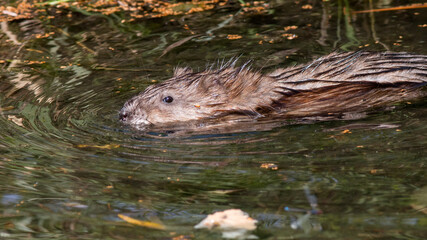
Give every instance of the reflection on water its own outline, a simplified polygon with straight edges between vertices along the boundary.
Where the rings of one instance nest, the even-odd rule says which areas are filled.
[[[348,15],[341,10],[352,11],[370,9],[370,2],[328,1],[311,1],[309,8],[306,2],[272,1],[266,12],[242,12],[237,4],[198,13],[151,19],[142,19],[120,25],[114,17],[100,17],[73,12],[72,17],[58,16],[50,21],[25,20],[3,23],[0,42],[0,159],[0,209],[1,237],[16,239],[32,237],[38,238],[187,239],[219,239],[222,233],[193,229],[195,225],[211,213],[233,208],[241,209],[259,222],[253,234],[261,239],[282,237],[287,238],[423,238],[426,234],[425,203],[420,200],[425,188],[427,113],[425,101],[404,103],[389,111],[372,113],[357,120],[270,122],[243,122],[229,129],[214,127],[208,130],[189,132],[185,126],[173,130],[157,128],[138,130],[118,123],[118,111],[126,100],[151,84],[171,77],[174,66],[190,66],[199,70],[216,60],[241,55],[241,62],[253,59],[254,67],[269,71],[276,68],[305,62],[338,48],[354,50],[362,46],[375,50],[409,51],[425,54],[425,9],[413,9]],[[119,215],[166,225],[166,231],[137,226],[123,220]],[[376,7],[394,7],[403,2],[380,1]]]

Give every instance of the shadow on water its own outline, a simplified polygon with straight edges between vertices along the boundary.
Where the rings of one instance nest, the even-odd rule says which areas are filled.
[[[423,239],[427,234],[425,208],[427,110],[425,101],[403,103],[394,109],[374,112],[361,119],[324,121],[240,122],[226,130],[214,126],[211,131],[190,131],[184,126],[171,129],[157,128],[138,130],[118,123],[118,112],[125,101],[148,86],[171,77],[175,66],[189,66],[195,69],[203,69],[217,60],[240,56],[242,62],[252,58],[255,68],[265,71],[306,62],[337,49],[352,50],[359,49],[405,51],[425,54],[425,8],[366,13],[350,13],[373,8],[390,8],[412,2],[408,1],[335,1],[274,1],[255,3],[243,9],[237,1],[186,14],[151,17],[131,18],[121,10],[109,15],[81,8],[50,7],[51,18],[41,15],[2,23],[0,39],[0,168],[2,172],[0,176],[0,237],[15,239],[25,238],[88,239],[221,239],[220,232],[192,229],[209,213],[237,207],[259,221],[253,234],[262,239],[293,238],[299,239],[316,238],[327,239],[404,238]],[[146,221],[165,224],[166,231],[137,226],[120,218],[119,214]],[[179,5],[184,10],[195,6]]]

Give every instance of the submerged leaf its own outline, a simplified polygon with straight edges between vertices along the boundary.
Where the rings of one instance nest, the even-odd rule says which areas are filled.
[[[103,149],[111,149],[120,147],[120,145],[118,144],[114,144],[98,145],[90,145],[82,144],[78,144],[77,147],[80,148],[87,148],[89,147]]]

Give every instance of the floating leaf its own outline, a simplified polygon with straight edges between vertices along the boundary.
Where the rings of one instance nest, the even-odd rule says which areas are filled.
[[[278,170],[278,166],[276,164],[270,163],[263,163],[260,167],[262,168],[274,170]]]
[[[136,219],[120,214],[118,214],[118,218],[119,217],[125,221],[132,224],[144,227],[155,229],[164,230],[165,228],[165,226],[161,224],[147,221],[143,221]]]
[[[204,228],[211,229],[215,228],[219,229],[222,233],[223,238],[236,239],[257,239],[257,237],[249,233],[249,231],[255,230],[257,221],[249,216],[248,214],[239,209],[230,209],[223,211],[208,215],[208,216],[193,228],[199,229]]]
[[[11,115],[9,115],[8,118],[8,120],[12,121],[14,123],[19,126],[24,127],[23,122],[23,118],[19,118],[15,116]]]
[[[206,228],[211,229],[217,227],[224,230],[237,229],[253,230],[257,228],[256,227],[257,220],[250,218],[248,214],[239,209],[230,209],[223,211],[208,215],[204,220],[195,226],[195,228]]]

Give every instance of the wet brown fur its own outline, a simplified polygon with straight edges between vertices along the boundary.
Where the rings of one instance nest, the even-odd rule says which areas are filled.
[[[400,84],[399,86],[385,87],[372,86],[372,84],[360,84],[355,86],[354,84],[350,84],[328,89],[320,89],[299,94],[297,94],[292,97],[282,99],[281,102],[286,110],[286,115],[290,117],[319,116],[323,116],[336,113],[353,112],[359,112],[371,108],[380,107],[385,105],[421,97],[427,95],[421,89],[415,88],[409,84]]]
[[[334,53],[316,60],[309,64],[283,69],[279,69],[269,74],[263,75],[244,66],[235,69],[233,61],[217,68],[195,73],[190,69],[186,68],[176,69],[174,77],[159,84],[148,87],[145,91],[126,102],[120,114],[121,120],[131,124],[151,124],[203,119],[208,118],[219,118],[230,115],[239,115],[257,118],[265,116],[296,117],[326,115],[333,113],[360,111],[386,104],[425,96],[427,92],[420,87],[427,83],[427,56],[404,53],[389,53],[351,52],[347,53]],[[166,96],[171,96],[175,100],[171,103],[166,103],[161,100]]]

